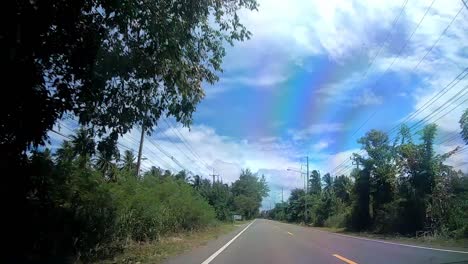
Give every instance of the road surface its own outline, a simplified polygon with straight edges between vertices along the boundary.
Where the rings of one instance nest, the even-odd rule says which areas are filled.
[[[228,264],[247,263],[251,264],[302,263],[311,264],[315,263],[346,264],[367,264],[371,263],[386,264],[425,264],[438,263],[455,264],[468,263],[468,252],[453,250],[438,250],[421,247],[409,246],[381,241],[350,237],[309,228],[267,220],[258,219],[248,224],[241,226],[234,232],[210,242],[206,245],[168,260],[168,264],[186,263],[207,264]]]

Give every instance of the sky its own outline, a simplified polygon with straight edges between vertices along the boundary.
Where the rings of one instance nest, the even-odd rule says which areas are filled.
[[[292,189],[304,186],[299,170],[305,171],[305,161],[308,156],[310,170],[315,169],[335,175],[350,172],[349,155],[361,150],[356,141],[372,128],[388,132],[404,122],[414,126],[415,133],[425,124],[435,122],[438,126],[436,152],[444,153],[464,144],[458,134],[460,130],[458,122],[463,109],[468,108],[468,69],[468,8],[459,0],[397,0],[393,1],[347,0],[259,0],[258,11],[241,11],[240,20],[252,33],[252,39],[232,46],[227,45],[220,81],[213,85],[204,84],[206,96],[193,115],[194,120],[190,128],[183,128],[172,120],[162,120],[152,136],[145,139],[143,169],[158,166],[175,171],[186,169],[207,178],[214,172],[225,182],[234,182],[238,177],[242,169],[248,168],[259,175],[265,175],[271,189],[270,196],[263,201],[263,208],[268,208],[281,200],[282,189],[286,200]],[[447,163],[468,173],[467,152],[452,156]],[[140,131],[136,129],[120,140],[121,145],[136,150]],[[51,134],[52,140],[60,140],[57,135]]]

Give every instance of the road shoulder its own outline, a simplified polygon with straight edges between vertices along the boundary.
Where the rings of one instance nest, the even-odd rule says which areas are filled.
[[[388,235],[376,234],[364,232],[351,232],[347,231],[342,228],[313,227],[300,224],[290,223],[283,223],[309,228],[318,231],[323,232],[332,233],[330,234],[340,235],[352,238],[369,240],[378,242],[399,244],[404,246],[407,245],[413,247],[422,247],[431,248],[437,250],[451,250],[464,252],[468,252],[468,239],[447,239],[428,237],[425,238],[421,237],[408,237],[393,235]]]
[[[240,224],[234,224],[234,229],[217,237],[210,240],[205,240],[203,244],[188,249],[184,252],[179,254],[174,254],[170,257],[166,259],[163,263],[168,264],[175,264],[182,263],[187,264],[194,263],[198,264],[203,262],[227,243],[248,226],[252,221],[244,222]]]
[[[183,260],[183,256],[189,252],[207,247],[215,241],[219,240],[223,241],[228,238],[235,236],[240,230],[248,224],[248,222],[243,222],[241,223],[220,223],[219,225],[207,228],[203,230],[192,232],[186,232],[167,236],[156,242],[146,243],[133,243],[127,246],[122,253],[111,259],[101,260],[97,263],[138,263],[142,264],[147,263],[190,263]],[[167,260],[175,259],[180,255],[182,257],[181,261],[174,262],[170,262]]]

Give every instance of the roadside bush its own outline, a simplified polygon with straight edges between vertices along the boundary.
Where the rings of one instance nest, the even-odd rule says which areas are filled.
[[[215,221],[214,209],[189,184],[174,177],[156,177],[150,176],[140,179],[127,170],[117,171],[117,181],[109,181],[102,177],[102,174],[81,162],[75,161],[55,163],[50,157],[42,153],[34,153],[31,158],[30,167],[32,183],[28,188],[28,210],[30,224],[26,227],[31,235],[25,243],[24,250],[30,261],[40,260],[46,262],[72,262],[78,259],[86,261],[111,256],[122,249],[130,241],[144,241],[157,240],[163,234],[203,228]]]
[[[377,233],[393,233],[398,232],[398,225],[401,214],[399,205],[399,201],[394,201],[384,205],[378,210],[374,213],[373,226],[372,230]]]
[[[41,154],[34,154],[30,165],[32,184],[29,188],[29,193],[27,199],[30,224],[28,228],[31,235],[24,248],[28,255],[45,261],[52,260],[60,262],[64,261],[71,256],[90,258],[97,255],[104,256],[113,252],[114,235],[113,234],[117,209],[109,192],[108,187],[99,174],[87,168],[78,169],[77,165],[69,163],[67,167],[56,168],[50,158]]]
[[[328,218],[326,220],[324,223],[325,228],[326,227],[337,228],[345,228],[347,224],[347,222],[349,218],[350,213],[349,210],[346,210],[346,211],[332,215]]]

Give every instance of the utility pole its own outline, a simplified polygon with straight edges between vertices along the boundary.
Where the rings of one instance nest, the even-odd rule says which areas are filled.
[[[283,186],[282,188],[282,203],[284,203],[284,199],[283,198],[284,198],[283,194],[284,196]]]
[[[136,173],[137,177],[139,176],[141,164],[142,151],[143,147],[144,135],[145,129],[143,123],[141,129],[141,134],[139,148],[138,156],[137,160]]]
[[[306,167],[307,165],[306,174],[306,193],[308,193],[309,185],[309,160],[307,155],[306,160],[307,164]]]
[[[301,164],[300,173],[301,173],[301,177],[303,177],[303,182],[304,180],[303,184],[304,182],[304,187],[303,187],[305,191],[306,187],[306,176],[305,178],[302,168],[303,170],[303,164]]]
[[[212,176],[213,186],[215,183],[215,177],[219,176],[218,177],[220,176],[218,174],[217,176],[214,172],[214,167],[213,170],[213,174],[209,176]],[[218,180],[219,182],[219,177]]]
[[[306,170],[306,188],[305,205],[305,214],[304,212],[305,220],[305,224],[307,224],[308,217],[307,210],[307,197],[308,193],[309,177],[309,160],[307,155],[306,157],[306,163],[307,161]]]
[[[352,165],[356,165],[358,170],[359,170],[359,167],[360,163],[358,158],[356,157],[350,157],[350,158],[352,161]]]

